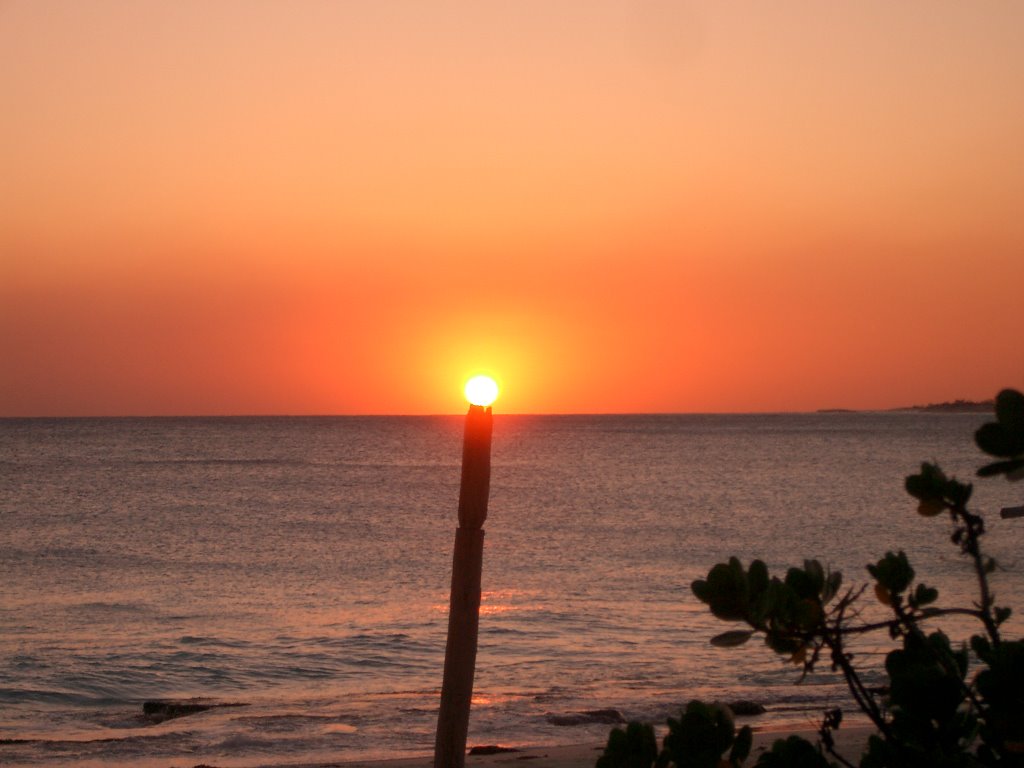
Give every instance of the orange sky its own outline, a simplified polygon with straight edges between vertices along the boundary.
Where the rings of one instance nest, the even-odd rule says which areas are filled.
[[[811,410],[826,407],[871,408],[992,395],[1003,386],[1024,387],[1024,45],[1024,3],[749,1],[342,2],[0,0],[0,415],[447,413],[462,411],[461,384],[470,373],[489,369],[502,379],[501,412],[661,412]]]

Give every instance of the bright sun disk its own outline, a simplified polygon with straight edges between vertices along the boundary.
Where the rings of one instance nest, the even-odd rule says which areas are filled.
[[[487,406],[494,402],[498,395],[498,385],[491,377],[483,375],[479,375],[473,377],[467,381],[464,390],[466,398],[472,405]]]

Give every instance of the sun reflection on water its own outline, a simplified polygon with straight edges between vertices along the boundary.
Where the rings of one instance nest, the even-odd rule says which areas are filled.
[[[486,590],[481,593],[481,600],[480,615],[496,615],[514,613],[530,613],[546,610],[546,605],[536,600],[539,594],[536,590],[504,589]],[[445,602],[436,602],[431,607],[431,612],[447,614],[449,610],[449,604]]]

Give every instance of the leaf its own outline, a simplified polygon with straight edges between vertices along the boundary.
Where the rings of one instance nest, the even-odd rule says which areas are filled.
[[[748,641],[753,634],[753,631],[743,630],[733,630],[722,633],[711,638],[710,643],[717,647],[734,647],[742,645]]]
[[[649,723],[629,722],[625,730],[617,727],[610,732],[607,745],[603,754],[596,763],[596,768],[649,768],[657,756],[657,743],[653,728]]]
[[[787,602],[792,593],[777,577],[772,577],[762,598],[761,603],[758,609],[761,619],[770,618],[774,617]]]
[[[869,573],[886,589],[893,595],[901,593],[909,586],[914,577],[914,570],[910,564],[904,551],[900,550],[897,554],[888,551],[885,556],[874,565],[866,566]]]
[[[822,606],[814,599],[808,598],[800,601],[796,608],[793,617],[802,630],[809,631],[813,629],[821,622],[824,617]]]
[[[693,593],[701,602],[708,603],[710,598],[707,581],[703,580],[696,580],[691,583],[691,590]]]
[[[991,652],[991,645],[988,639],[982,635],[975,635],[970,638],[970,645],[975,654],[982,660],[987,662],[989,653]]]
[[[921,472],[916,475],[910,475],[905,478],[905,488],[909,494],[921,500],[942,499],[947,481],[946,476],[937,465],[925,462],[921,466]]]
[[[748,582],[751,598],[760,596],[767,588],[769,581],[768,569],[763,561],[756,559],[751,563],[748,573]]]
[[[918,585],[916,590],[918,599],[919,605],[925,605],[934,602],[938,597],[939,593],[937,589],[925,586],[923,583]]]
[[[977,475],[981,477],[987,477],[1002,474],[1006,474],[1010,480],[1021,479],[1018,475],[1019,470],[1024,469],[1024,459],[1012,459],[986,465],[977,470]]]
[[[933,499],[937,497],[931,483],[925,478],[923,470],[922,473],[917,475],[910,475],[905,478],[905,490],[912,496],[919,499]],[[928,465],[921,465],[924,467]]]
[[[825,587],[822,593],[822,600],[823,604],[827,604],[838,592],[842,582],[842,573],[837,571],[829,574],[827,578]]]
[[[916,607],[921,607],[934,602],[938,597],[938,590],[928,587],[921,583],[918,583],[915,590],[912,604]]]
[[[733,744],[735,730],[734,719],[728,708],[717,704],[708,704],[695,700],[689,702],[679,720],[668,719],[669,731],[663,742],[663,754],[676,764],[694,766],[715,765],[719,756]]]
[[[785,585],[792,589],[799,598],[810,598],[818,594],[818,590],[813,577],[805,571],[797,568],[790,568],[787,572],[785,580]]]
[[[1012,389],[1004,389],[997,395],[995,405],[995,414],[999,423],[1010,430],[1019,430],[1024,431],[1024,394]]]
[[[966,506],[972,494],[973,488],[972,484],[964,484],[959,482],[952,478],[947,484],[946,489],[946,495],[953,504],[961,507]]]
[[[752,743],[752,729],[748,726],[744,726],[736,735],[736,740],[730,752],[729,760],[734,765],[738,765],[745,761],[751,751]]]
[[[975,434],[975,441],[981,450],[991,455],[1001,457],[1011,457],[1020,452],[1022,448],[1019,443],[1008,431],[1003,424],[995,422],[988,422],[978,429]]]
[[[720,563],[715,565],[708,574],[706,582],[696,580],[691,586],[697,598],[708,604],[714,616],[723,620],[741,620],[745,618],[748,606],[748,592],[746,576],[737,558],[731,558],[728,564]]]
[[[804,561],[804,569],[810,578],[814,586],[815,593],[819,595],[825,583],[825,572],[819,561],[812,559]]]
[[[841,725],[843,717],[843,711],[839,707],[825,712],[825,720],[824,725],[833,730],[839,729]]]
[[[829,768],[829,763],[818,751],[814,745],[798,736],[791,736],[786,739],[778,739],[774,742],[770,751],[762,754],[756,765],[768,768]]]

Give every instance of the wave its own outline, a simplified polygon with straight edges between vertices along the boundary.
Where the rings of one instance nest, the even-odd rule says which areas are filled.
[[[122,462],[127,465],[142,466],[160,465],[179,466],[223,465],[258,466],[313,466],[312,462],[294,459],[258,458],[181,458],[179,459],[139,459]]]
[[[0,688],[0,703],[12,705],[31,703],[61,706],[86,707],[101,707],[127,704],[130,700],[123,697],[61,690],[55,690],[28,688]]]
[[[207,647],[216,647],[223,648],[240,649],[252,647],[254,643],[243,640],[229,640],[212,637],[196,636],[186,635],[179,638],[177,642],[184,645],[193,645]]]

